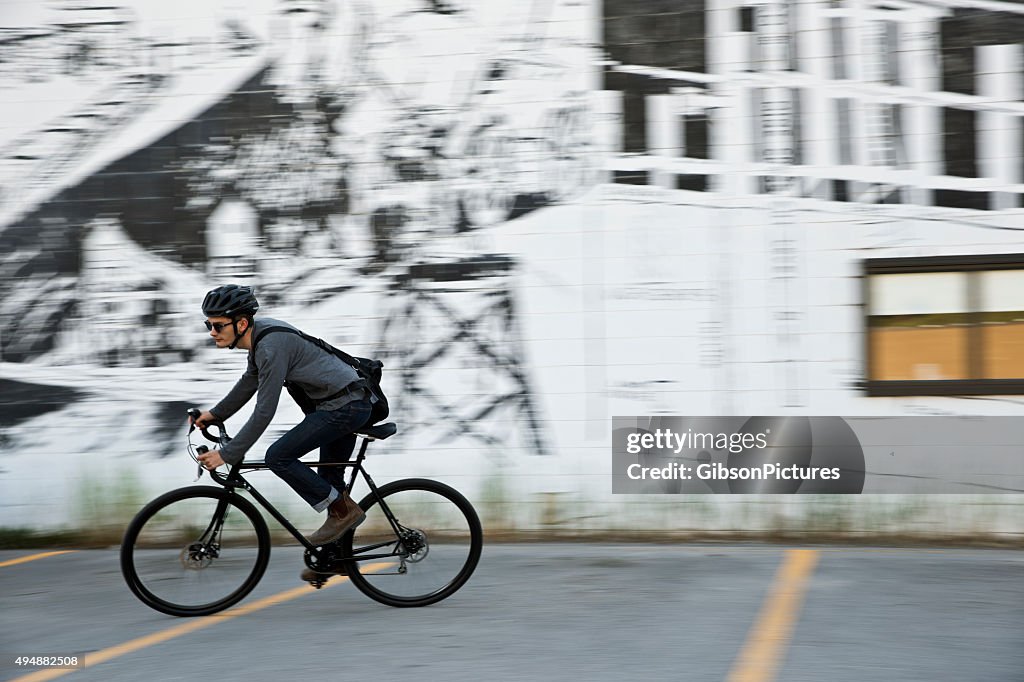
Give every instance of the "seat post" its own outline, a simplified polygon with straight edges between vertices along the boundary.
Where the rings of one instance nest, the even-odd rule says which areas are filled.
[[[353,489],[358,472],[362,470],[361,464],[365,458],[365,454],[370,439],[365,436],[362,436],[363,440],[360,449],[356,458],[356,465],[348,468],[350,469],[349,479],[347,487],[350,491]]]

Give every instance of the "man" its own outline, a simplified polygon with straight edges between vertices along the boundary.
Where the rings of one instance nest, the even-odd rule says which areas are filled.
[[[265,460],[269,467],[317,511],[327,511],[328,515],[323,525],[308,537],[312,544],[321,545],[334,541],[365,519],[365,514],[351,498],[345,485],[342,467],[324,467],[317,473],[298,459],[318,446],[322,461],[341,462],[350,459],[356,440],[355,431],[366,424],[371,414],[371,397],[363,379],[345,362],[296,334],[281,332],[269,333],[257,340],[261,331],[272,326],[292,326],[269,318],[253,319],[260,305],[250,287],[229,284],[210,291],[203,301],[202,308],[210,334],[219,348],[241,348],[249,351],[247,369],[229,393],[215,406],[201,414],[196,423],[200,428],[230,418],[256,394],[257,403],[253,414],[229,444],[199,456],[200,463],[208,469],[239,462],[267,428],[276,411],[284,382],[288,381],[303,389],[317,407],[268,449]],[[317,575],[306,568],[301,577],[307,581]]]

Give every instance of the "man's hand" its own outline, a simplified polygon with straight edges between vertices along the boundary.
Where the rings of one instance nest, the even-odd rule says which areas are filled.
[[[202,466],[208,470],[212,470],[225,463],[221,456],[219,450],[212,450],[205,453],[198,455],[198,460]]]
[[[200,414],[198,419],[193,422],[198,428],[205,428],[220,421],[209,411],[205,411]]]

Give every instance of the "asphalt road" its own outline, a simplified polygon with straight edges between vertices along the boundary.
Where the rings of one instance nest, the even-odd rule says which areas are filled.
[[[301,679],[506,680],[799,680],[862,681],[931,680],[1024,681],[1024,551],[739,545],[641,545],[537,544],[486,546],[481,564],[467,586],[443,603],[421,609],[395,609],[373,602],[341,578],[319,592],[300,588],[301,550],[275,546],[268,572],[256,590],[231,612],[200,619],[173,618],[151,610],[135,599],[121,579],[116,549],[77,551],[14,562],[41,552],[0,551],[0,680],[285,680],[301,675]],[[21,653],[86,654],[87,667],[38,675],[12,662]]]

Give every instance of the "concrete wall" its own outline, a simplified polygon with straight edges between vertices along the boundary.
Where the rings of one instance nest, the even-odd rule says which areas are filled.
[[[514,9],[481,2],[267,2],[239,10],[227,2],[96,10],[58,3],[24,7],[4,19],[21,67],[0,72],[6,112],[0,147],[0,527],[117,527],[154,494],[189,483],[196,470],[186,453],[184,408],[215,403],[244,367],[244,355],[209,347],[198,306],[204,291],[226,281],[253,283],[269,316],[285,319],[352,352],[382,358],[399,435],[370,449],[374,477],[437,476],[462,489],[479,506],[489,529],[537,532],[630,531],[1021,536],[1024,510],[1018,496],[611,496],[610,417],[661,414],[750,415],[1024,414],[1020,395],[879,398],[866,396],[864,258],[1024,253],[1022,9],[1010,3],[902,2],[547,2]],[[317,522],[298,498],[266,472],[255,477],[303,525]],[[300,418],[287,403],[253,457]]]

